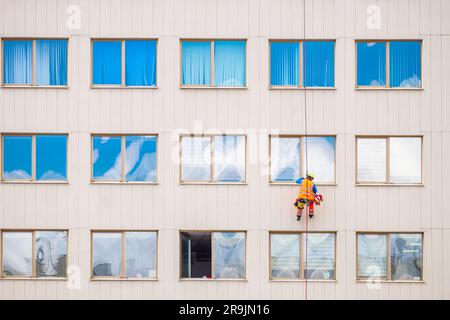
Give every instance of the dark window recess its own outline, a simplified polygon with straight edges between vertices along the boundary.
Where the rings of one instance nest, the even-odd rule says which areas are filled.
[[[186,232],[182,232],[181,235],[182,274],[182,278],[211,278],[212,271],[211,270],[211,233],[205,232],[196,232],[192,233]]]

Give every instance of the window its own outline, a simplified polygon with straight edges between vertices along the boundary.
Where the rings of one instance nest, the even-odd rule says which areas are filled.
[[[181,182],[227,183],[245,183],[246,141],[246,137],[242,135],[234,135],[198,136],[193,135],[189,136],[181,136]]]
[[[9,39],[3,41],[3,85],[40,86],[67,86],[67,47],[68,39],[38,39],[34,40],[30,39]]]
[[[363,280],[383,279],[391,281],[422,281],[423,247],[423,233],[357,233],[357,271],[358,279]]]
[[[182,56],[182,63],[181,61],[182,74],[181,85],[184,87],[194,86],[195,87],[201,86],[208,87],[245,87],[246,83],[246,40],[181,40]]]
[[[270,41],[270,87],[307,87],[311,88],[334,87],[334,61],[335,41],[275,41]]]
[[[270,136],[270,183],[295,183],[296,179],[306,174],[306,158],[308,158],[308,172],[315,172],[315,183],[335,183],[335,143],[336,137],[332,136]]]
[[[92,47],[93,56],[92,60],[92,84],[95,86],[156,87],[156,40],[140,39],[138,40],[92,40]]]
[[[378,183],[385,184],[422,184],[422,137],[357,137],[357,183],[364,184]]]
[[[53,277],[64,278],[68,276],[66,272],[67,266],[68,231],[2,231],[2,277],[7,278],[48,278]]]
[[[94,231],[92,234],[92,277],[97,278],[157,278],[157,231]]]
[[[2,134],[3,152],[3,158],[2,181],[17,181],[60,182],[67,181],[67,135],[50,134],[38,135],[31,134],[18,135]]]
[[[421,88],[421,41],[356,41],[357,55],[357,87],[376,87],[399,88]]]
[[[92,182],[121,182],[126,183],[130,182],[149,183],[157,183],[157,178],[156,172],[157,164],[157,160],[156,156],[157,148],[157,135],[92,135]]]
[[[270,233],[270,279],[304,279],[331,280],[335,280],[335,243],[336,233],[311,232],[305,233],[296,233],[292,232],[276,233]]]
[[[245,239],[246,237],[245,232],[180,232],[181,246],[181,278],[226,279],[244,279],[246,270],[245,261]]]

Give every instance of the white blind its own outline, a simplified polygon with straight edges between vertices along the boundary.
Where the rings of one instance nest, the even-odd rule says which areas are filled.
[[[357,141],[357,178],[358,182],[378,182],[382,183],[386,182],[386,139],[383,138],[379,139],[375,139],[359,138]]]
[[[390,182],[395,183],[421,183],[421,147],[422,139],[419,137],[394,137],[390,139]]]
[[[304,248],[306,245],[307,251],[307,255],[304,261],[305,277],[312,279],[330,279],[334,278],[335,258],[335,234],[331,233],[309,233],[305,235]]]
[[[273,278],[299,278],[300,274],[300,234],[271,234],[271,273]]]

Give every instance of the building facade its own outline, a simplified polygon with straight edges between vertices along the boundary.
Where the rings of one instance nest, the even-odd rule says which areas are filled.
[[[0,112],[2,179],[0,186],[0,230],[2,234],[2,276],[0,280],[0,299],[450,299],[450,251],[446,245],[450,239],[450,213],[444,201],[450,197],[450,99],[450,0],[227,0],[81,0],[65,1],[0,0],[0,37],[2,41]],[[326,160],[319,143],[308,148],[317,175],[330,177],[316,184],[324,199],[313,218],[296,221],[293,205],[298,189],[289,173],[286,181],[272,167],[295,169],[298,176],[305,172],[304,135],[332,140],[331,159]],[[202,135],[212,159],[227,158],[227,142],[219,139],[224,134],[240,138],[232,142],[244,148],[230,158],[241,160],[237,179],[220,178],[221,169],[210,160],[204,161],[207,178],[189,179],[188,166],[181,165],[179,159],[196,158],[190,134]],[[126,86],[134,80],[123,68],[139,58],[127,60],[128,42],[146,39],[153,49],[156,67],[144,76],[151,85]],[[153,138],[153,166],[142,181],[129,179],[127,152],[135,137]],[[40,157],[60,159],[49,150],[40,155],[39,146],[48,135],[63,137],[62,149],[67,151],[63,179],[40,179]],[[67,71],[53,80],[42,76],[40,55],[45,51],[45,39],[63,40]],[[308,76],[308,51],[309,42],[332,43],[326,66],[328,80],[319,85]],[[182,58],[189,54],[188,43],[208,43],[207,85],[198,86]],[[223,40],[235,40],[235,52],[244,52],[241,72],[231,83],[220,82],[219,66],[230,62],[218,61]],[[282,86],[274,78],[275,45],[279,42],[293,44],[299,67],[291,80],[280,75]],[[110,179],[97,179],[95,165],[101,144],[115,137],[120,171]],[[119,48],[118,82],[104,84],[104,78],[114,77],[113,72],[96,75],[96,64],[112,65],[94,48],[101,41],[117,43],[118,47],[102,47],[97,50],[109,53]],[[420,58],[416,82],[396,83],[396,69],[407,58]],[[131,274],[128,255],[140,256],[151,250],[151,274],[141,279],[142,273]],[[299,147],[298,165],[286,166],[279,137],[293,139],[294,149]],[[30,57],[29,66],[20,68],[9,59],[14,41],[21,40],[21,54]],[[113,251],[116,266],[96,266],[96,254],[106,246]],[[28,153],[15,157],[9,147],[9,138],[25,137]],[[396,45],[403,42],[419,44],[415,56],[395,56]],[[58,277],[48,276],[42,265],[57,269],[54,261],[61,250],[67,259]],[[369,50],[382,43],[378,59],[356,62],[364,56],[357,43]],[[15,169],[26,157],[30,177],[9,176],[8,165]],[[64,239],[50,253],[38,243],[47,235]],[[358,71],[369,74],[374,60],[377,64],[376,76],[385,81],[363,83]],[[16,276],[5,271],[11,266],[19,270],[18,251],[26,270]],[[133,245],[132,237],[148,238],[149,247]],[[307,255],[303,246],[320,244]],[[235,265],[230,266],[226,250],[231,250]],[[116,242],[101,242],[106,233]],[[207,246],[194,253],[199,240]],[[331,240],[321,247],[323,233]],[[23,76],[25,85],[13,81]],[[36,262],[43,257],[50,256],[48,262]],[[407,248],[399,249],[398,238]],[[312,233],[308,240],[300,233]],[[203,263],[194,267],[194,258]],[[12,245],[19,237],[22,244]]]

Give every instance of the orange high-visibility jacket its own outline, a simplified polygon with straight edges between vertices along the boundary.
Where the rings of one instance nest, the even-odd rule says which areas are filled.
[[[315,186],[314,187],[314,183],[308,179],[304,178],[301,183],[300,186],[300,190],[298,196],[299,200],[300,199],[314,200],[315,194],[313,190]]]

